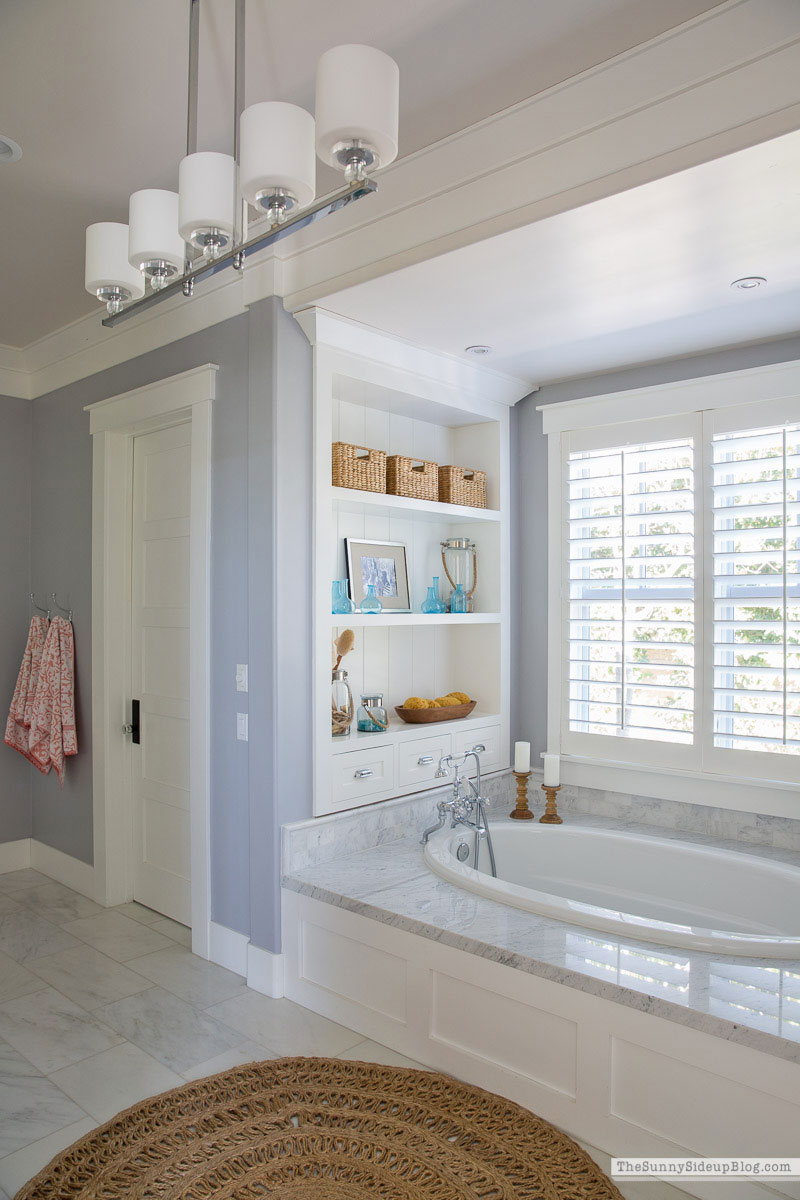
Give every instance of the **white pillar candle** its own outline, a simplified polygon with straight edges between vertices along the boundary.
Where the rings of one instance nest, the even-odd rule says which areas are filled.
[[[560,778],[560,763],[559,754],[541,753],[544,765],[543,772],[543,782],[545,786],[555,787],[559,786]]]
[[[525,773],[530,771],[530,742],[519,741],[515,743],[514,768],[515,772],[520,773]]]

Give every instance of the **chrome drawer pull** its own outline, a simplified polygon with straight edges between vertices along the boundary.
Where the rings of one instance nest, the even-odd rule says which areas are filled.
[[[371,777],[374,773],[372,769],[367,768],[363,768],[358,770],[354,773],[354,779],[365,779]]]
[[[476,753],[482,753],[486,751],[486,746],[482,743],[477,743],[472,747],[472,751]]]
[[[432,764],[434,761],[434,757],[431,755],[426,755],[418,758],[418,765],[423,766]]]

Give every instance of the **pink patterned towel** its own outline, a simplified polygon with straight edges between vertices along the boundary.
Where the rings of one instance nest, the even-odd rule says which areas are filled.
[[[41,658],[38,681],[33,702],[30,732],[30,761],[45,775],[53,766],[63,787],[65,764],[65,758],[78,753],[74,707],[74,637],[71,623],[63,617],[57,616],[51,621]]]
[[[13,696],[6,726],[4,742],[31,761],[30,748],[30,728],[34,698],[38,682],[41,659],[48,631],[48,622],[44,617],[34,616],[31,621],[26,647]]]

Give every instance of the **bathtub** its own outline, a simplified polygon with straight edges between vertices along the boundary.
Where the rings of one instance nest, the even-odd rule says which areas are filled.
[[[444,829],[428,840],[424,858],[433,872],[457,886],[514,907],[581,926],[666,945],[738,955],[787,958],[800,957],[800,869],[752,855],[640,834],[569,824],[559,826],[506,822],[490,825],[496,857],[498,879],[491,876],[485,844],[481,846],[478,870],[472,869],[474,834],[466,828]]]

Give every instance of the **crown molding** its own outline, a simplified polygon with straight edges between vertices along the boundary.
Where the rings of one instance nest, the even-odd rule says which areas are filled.
[[[421,347],[407,340],[328,311],[320,307],[311,307],[293,314],[313,348],[324,346],[348,356],[371,360],[387,368],[410,373],[422,378],[436,381],[438,386],[477,396],[482,400],[510,407],[537,389],[530,382],[445,352]]]
[[[30,379],[25,360],[25,352],[21,349],[0,344],[0,396],[25,399],[31,399]]]
[[[29,345],[6,368],[0,352],[0,377],[18,394],[37,396],[232,317],[269,295],[280,295],[291,313],[319,303],[344,288],[800,128],[797,80],[800,76],[800,4],[777,0],[729,0],[708,13],[393,164],[382,171],[377,194],[309,227],[249,261],[243,274],[227,271],[199,285],[192,301],[178,296],[113,329],[103,328],[99,311]]]

